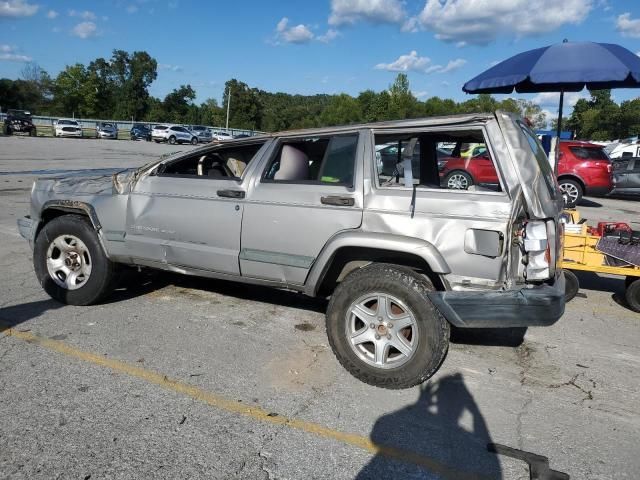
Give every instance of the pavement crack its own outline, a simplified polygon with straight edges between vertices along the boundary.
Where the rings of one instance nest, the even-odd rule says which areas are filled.
[[[573,376],[569,381],[563,383],[557,384],[552,384],[547,387],[553,389],[560,388],[566,386],[572,386],[576,388],[585,395],[582,399],[580,403],[583,403],[588,400],[593,400],[593,395],[592,390],[588,390],[582,386],[577,383],[576,381],[581,374],[579,373]],[[596,388],[596,382],[588,378],[587,381],[591,382],[592,388]]]

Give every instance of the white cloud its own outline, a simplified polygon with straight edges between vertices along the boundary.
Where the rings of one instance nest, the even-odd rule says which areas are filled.
[[[353,24],[359,21],[367,21],[373,23],[380,23],[403,24],[406,19],[406,13],[403,6],[404,2],[400,0],[331,0],[331,13],[329,19],[329,24],[336,26],[347,24]]]
[[[446,66],[440,68],[435,70],[438,73],[447,73],[458,70],[459,69],[463,67],[467,62],[465,59],[463,59],[457,58],[459,59],[451,60],[449,61]]]
[[[519,37],[534,36],[553,31],[566,24],[580,24],[594,7],[593,0],[566,0],[561,2],[556,0],[427,0],[424,8],[418,17],[421,27],[435,33],[436,38],[448,42],[464,42],[472,44],[488,44],[501,34],[512,35]]]
[[[78,17],[88,21],[93,21],[97,19],[96,15],[92,12],[87,10],[83,11],[70,10],[67,14],[71,17]]]
[[[0,47],[0,61],[28,62],[32,61],[31,57],[17,53],[17,49],[13,46],[2,44]]]
[[[133,5],[128,5],[126,8],[127,13],[132,14],[137,12],[138,10],[138,6],[131,4]]]
[[[310,28],[303,24],[300,24],[295,26],[289,27],[289,20],[287,17],[283,17],[278,23],[276,29],[276,38],[285,42],[298,44],[307,43],[313,39],[314,35]]]
[[[161,70],[167,70],[175,72],[180,72],[184,69],[183,68],[182,66],[167,64],[159,64],[158,67]]]
[[[97,34],[97,25],[93,22],[81,22],[73,28],[71,33],[75,36],[84,39],[98,35]]]
[[[50,19],[54,19],[58,17],[59,15],[60,14],[56,11],[54,10],[49,10],[47,13],[47,18]]]
[[[412,94],[417,98],[423,98],[427,96],[428,95],[428,91],[413,91]]]
[[[10,17],[14,18],[21,17],[26,17],[34,15],[38,10],[39,6],[35,4],[31,4],[26,1],[22,0],[10,0],[6,1],[0,1],[0,17]]]
[[[414,49],[407,55],[402,55],[394,61],[388,64],[382,63],[377,64],[374,68],[380,70],[385,70],[395,72],[405,72],[412,71],[424,73],[428,73],[431,63],[431,59],[427,57],[420,57]]]
[[[327,31],[324,35],[318,35],[317,40],[324,43],[328,43],[330,42],[339,36],[340,36],[340,32],[334,29],[329,28]]]
[[[559,104],[560,92],[543,92],[538,94],[532,98],[532,102],[544,107],[555,108],[557,109]],[[579,99],[589,99],[589,93],[585,91],[583,92],[565,92],[564,97],[564,105],[567,105],[573,108]]]
[[[624,36],[629,37],[640,38],[640,19],[632,19],[631,14],[627,12],[618,16],[616,23],[616,30]]]

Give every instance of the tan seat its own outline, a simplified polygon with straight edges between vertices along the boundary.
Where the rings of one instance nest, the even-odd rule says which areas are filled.
[[[279,170],[275,173],[274,178],[276,180],[292,181],[307,180],[309,179],[309,163],[308,156],[302,151],[290,145],[283,145],[280,160]]]

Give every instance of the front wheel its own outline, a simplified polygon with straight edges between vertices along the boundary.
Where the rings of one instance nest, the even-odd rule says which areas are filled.
[[[405,267],[387,264],[374,264],[354,271],[343,280],[332,295],[326,315],[326,325],[329,342],[335,355],[344,368],[361,381],[376,386],[391,389],[409,388],[425,381],[437,371],[446,355],[449,339],[449,325],[427,297],[427,293],[435,289],[428,279]]]
[[[467,172],[461,171],[454,171],[447,174],[445,178],[445,183],[447,188],[450,189],[466,190],[474,184],[473,179]]]
[[[563,194],[567,195],[566,207],[571,208],[575,207],[579,203],[582,198],[584,193],[581,185],[577,182],[573,180],[569,179],[562,179],[558,181],[560,190]]]
[[[195,137],[193,137],[190,142],[192,146],[193,145],[197,145],[198,143],[198,139]]]
[[[168,143],[172,145],[175,145],[176,143],[176,137],[174,136],[170,136],[168,140]]]
[[[52,220],[44,226],[36,238],[33,257],[35,273],[44,290],[53,298],[64,303],[74,305],[87,305],[99,302],[111,292],[114,277],[115,265],[106,257],[95,231],[86,217],[78,215],[63,215]]]
[[[6,126],[5,130],[5,134],[9,136],[13,135],[12,134],[12,131],[10,127],[8,126]]]

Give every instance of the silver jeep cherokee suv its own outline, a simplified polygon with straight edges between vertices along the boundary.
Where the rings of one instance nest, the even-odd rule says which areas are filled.
[[[100,302],[112,289],[117,265],[131,265],[294,290],[312,296],[330,297],[325,327],[334,352],[341,364],[359,380],[385,388],[406,388],[424,381],[437,371],[447,352],[450,327],[514,327],[551,325],[560,318],[564,310],[564,277],[559,266],[562,236],[559,220],[563,202],[547,158],[537,139],[520,118],[500,112],[286,132],[232,141],[184,152],[137,169],[121,171],[105,176],[72,176],[36,180],[32,191],[31,215],[19,220],[20,231],[33,247],[35,272],[42,286],[55,299],[78,306]],[[494,190],[473,186],[467,190],[447,190],[438,176],[438,146],[484,143],[501,181]],[[392,172],[383,173],[375,154],[378,146],[397,144],[397,161]]]

